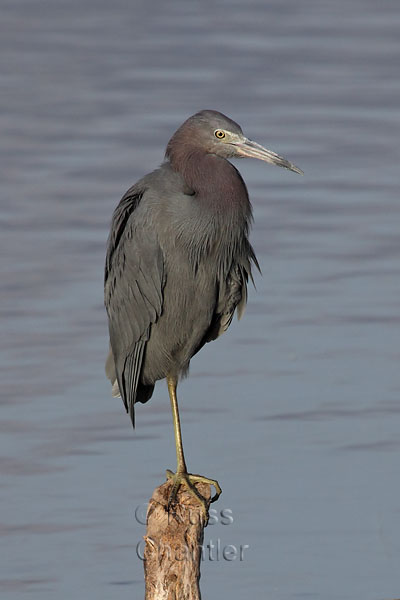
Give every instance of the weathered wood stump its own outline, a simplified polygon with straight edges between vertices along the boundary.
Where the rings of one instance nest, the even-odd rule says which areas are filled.
[[[169,481],[156,488],[150,501],[147,514],[147,529],[145,537],[144,566],[145,574],[146,600],[201,600],[199,584],[202,547],[206,520],[199,504],[194,497],[181,487],[178,492],[176,505],[168,512],[167,506],[172,483]],[[200,494],[209,501],[211,494],[211,490],[209,484],[199,483],[196,486]]]

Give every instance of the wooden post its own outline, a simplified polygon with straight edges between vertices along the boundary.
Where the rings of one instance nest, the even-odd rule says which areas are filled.
[[[199,584],[200,574],[200,564],[206,520],[196,499],[181,486],[178,492],[176,506],[168,512],[167,508],[172,482],[168,481],[162,485],[156,488],[150,501],[147,514],[147,530],[144,538],[146,543],[144,553],[145,586],[146,590],[145,600],[201,600]],[[198,483],[196,486],[200,494],[209,501],[212,490],[208,484]]]

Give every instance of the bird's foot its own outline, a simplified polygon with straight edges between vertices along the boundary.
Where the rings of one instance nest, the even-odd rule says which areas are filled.
[[[183,485],[192,496],[195,497],[200,504],[206,523],[208,520],[208,507],[210,503],[217,501],[222,492],[221,488],[218,481],[202,476],[195,474],[191,474],[184,471],[182,472],[178,471],[175,473],[168,469],[166,472],[167,479],[172,481],[173,483],[169,497],[168,504],[168,510],[170,510],[176,502],[176,498],[179,487]],[[211,485],[214,487],[216,492],[209,502],[201,495],[194,484],[199,482]]]

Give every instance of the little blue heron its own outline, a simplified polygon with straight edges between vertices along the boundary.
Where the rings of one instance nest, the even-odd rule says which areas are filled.
[[[257,260],[248,239],[252,211],[246,186],[239,172],[227,159],[232,158],[253,157],[301,174],[301,170],[280,156],[245,137],[240,126],[225,115],[213,110],[204,110],[186,119],[168,142],[164,163],[132,186],[122,198],[113,215],[105,265],[105,303],[109,320],[110,351],[106,364],[106,373],[112,383],[112,396],[121,396],[134,427],[134,406],[136,402],[145,403],[151,398],[156,381],[166,377],[172,410],[177,458],[177,472],[167,471],[167,476],[173,483],[169,499],[169,507],[175,502],[178,488],[182,484],[199,500],[203,511],[207,514],[207,503],[193,484],[200,481],[214,485],[216,492],[212,501],[219,497],[221,489],[217,481],[188,473],[184,456],[176,392],[178,379],[187,373],[191,358],[208,342],[214,340],[228,329],[236,309],[239,319],[243,312],[247,296],[247,285],[252,263],[258,268]]]

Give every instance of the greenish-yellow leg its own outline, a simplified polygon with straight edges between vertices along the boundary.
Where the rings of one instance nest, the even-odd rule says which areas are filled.
[[[173,417],[175,439],[177,459],[177,470],[175,474],[170,470],[166,471],[167,478],[172,480],[173,484],[169,498],[168,505],[169,509],[176,501],[176,496],[180,485],[184,485],[187,489],[199,502],[206,518],[208,513],[208,504],[206,500],[198,491],[194,483],[201,482],[214,486],[216,492],[210,502],[215,502],[219,497],[222,491],[217,481],[195,474],[188,474],[183,449],[180,420],[176,393],[177,381],[174,377],[167,377],[167,382]]]

